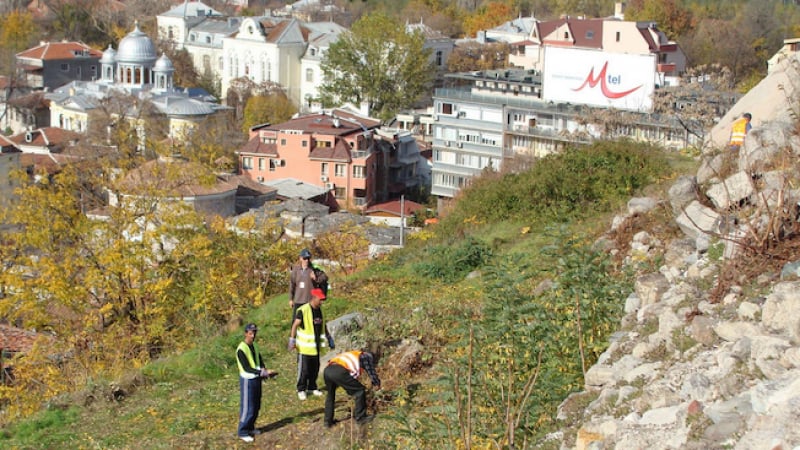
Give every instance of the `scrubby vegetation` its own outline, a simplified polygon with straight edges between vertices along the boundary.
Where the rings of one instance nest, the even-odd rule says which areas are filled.
[[[405,248],[351,275],[338,274],[325,311],[329,318],[356,309],[370,318],[359,339],[382,348],[385,356],[379,367],[384,384],[371,403],[380,415],[367,431],[323,430],[316,404],[292,401],[294,360],[284,347],[288,328],[285,294],[267,299],[264,305],[244,312],[244,320],[254,320],[263,328],[258,338],[266,360],[283,375],[265,385],[264,404],[258,425],[266,432],[257,439],[259,445],[305,448],[522,448],[544,445],[544,436],[560,427],[554,409],[569,393],[581,388],[583,372],[597,359],[618,319],[632,278],[593,244],[599,231],[607,229],[611,214],[631,196],[650,184],[672,176],[674,158],[649,147],[626,142],[598,144],[542,160],[523,173],[490,174],[470,187],[441,225],[412,236]],[[35,447],[170,448],[178,442],[184,447],[217,448],[233,445],[238,396],[233,351],[241,330],[197,327],[195,349],[173,357],[163,357],[114,380],[98,378],[78,394],[58,396],[44,413],[5,429],[0,441],[3,447]],[[390,361],[402,342],[418,342],[422,353],[401,371]]]

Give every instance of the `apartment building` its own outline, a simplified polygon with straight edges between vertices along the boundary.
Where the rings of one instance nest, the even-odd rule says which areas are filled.
[[[280,124],[256,126],[251,131],[251,138],[245,146],[237,152],[239,158],[240,174],[261,183],[267,183],[289,179],[297,182],[321,187],[333,194],[340,207],[364,207],[378,197],[378,169],[382,164],[382,157],[375,144],[374,129],[380,125],[379,121],[356,116],[339,110],[335,110],[330,113],[311,114],[299,117]]]
[[[612,58],[611,69],[606,68],[607,74],[593,84],[585,83],[586,71],[578,80],[577,85],[585,84],[589,92],[583,94],[587,100],[581,103],[559,100],[560,96],[572,95],[574,90],[569,88],[545,92],[545,79],[550,73],[543,74],[534,70],[512,69],[451,74],[455,87],[436,89],[434,96],[432,149],[433,153],[432,186],[431,193],[442,198],[451,198],[487,167],[498,170],[515,154],[524,154],[539,157],[559,151],[569,144],[579,144],[603,137],[626,137],[636,140],[657,143],[668,148],[683,148],[700,143],[697,137],[689,134],[675,121],[637,108],[645,106],[640,98],[629,105],[629,116],[633,119],[610,130],[590,121],[592,111],[600,111],[609,108],[626,109],[625,100],[621,98],[605,106],[590,106],[605,88],[610,89],[603,80],[617,72]],[[553,70],[566,70],[564,65],[557,65]],[[577,77],[567,74],[560,76],[573,79]],[[648,77],[646,69],[640,76]]]

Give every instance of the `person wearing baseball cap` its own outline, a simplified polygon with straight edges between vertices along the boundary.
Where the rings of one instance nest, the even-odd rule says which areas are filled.
[[[315,396],[320,396],[324,394],[317,388],[317,378],[319,373],[321,349],[327,346],[334,348],[334,343],[325,323],[320,303],[326,298],[322,289],[315,288],[310,291],[311,300],[298,308],[291,328],[288,346],[289,350],[298,350],[298,363],[297,396],[301,401],[306,399],[308,390]]]
[[[293,321],[299,307],[309,302],[311,297],[311,290],[314,289],[314,284],[316,280],[316,272],[311,261],[311,252],[304,247],[299,254],[299,263],[293,266],[290,275],[289,298],[289,305],[292,310],[292,319]]]
[[[258,329],[254,323],[250,323],[245,326],[245,335],[243,341],[237,346],[236,358],[239,371],[240,391],[240,406],[238,432],[238,437],[245,442],[250,442],[254,440],[253,436],[261,432],[254,427],[259,413],[261,404],[262,387],[261,383],[263,379],[275,376],[276,372],[264,368],[262,356],[256,347],[254,342]]]

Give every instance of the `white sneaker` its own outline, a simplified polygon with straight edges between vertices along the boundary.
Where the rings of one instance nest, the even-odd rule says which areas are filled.
[[[251,436],[240,436],[240,439],[245,442],[253,442],[254,440],[255,439]]]
[[[305,392],[303,391],[301,391],[297,393],[298,399],[302,401],[306,400],[307,397]]]
[[[322,396],[325,394],[322,391],[318,390],[313,390],[312,393],[315,396]]]

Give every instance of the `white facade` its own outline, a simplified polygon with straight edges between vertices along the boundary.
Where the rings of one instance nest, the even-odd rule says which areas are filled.
[[[222,96],[225,98],[233,80],[240,77],[246,77],[256,84],[271,82],[279,84],[284,88],[289,98],[298,104],[301,100],[299,80],[300,76],[301,59],[306,50],[308,31],[297,19],[281,19],[270,17],[248,17],[243,20],[236,35],[223,39],[223,55]]]
[[[168,11],[157,16],[158,38],[163,41],[170,42],[178,49],[183,48],[184,43],[188,40],[189,29],[209,18],[221,18],[222,14],[204,3],[195,1],[187,1],[176,6]]]
[[[348,30],[333,22],[313,22],[305,25],[311,31],[306,50],[301,60],[300,79],[300,97],[302,101],[300,107],[301,112],[321,111],[323,105],[318,101],[319,95],[319,87],[324,83],[324,77],[321,68],[321,61],[331,44],[335,42],[341,34]]]

